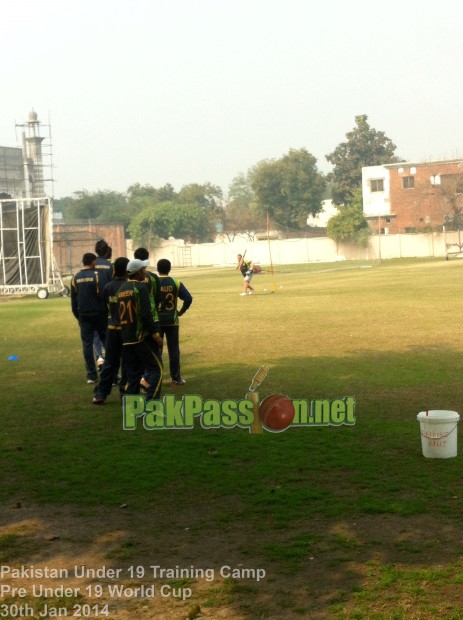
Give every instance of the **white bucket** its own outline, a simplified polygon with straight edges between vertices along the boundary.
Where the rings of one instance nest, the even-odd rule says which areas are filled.
[[[429,458],[448,458],[457,456],[457,425],[460,418],[459,414],[453,411],[439,410],[430,410],[418,413],[417,418],[420,423],[421,439],[423,456]]]

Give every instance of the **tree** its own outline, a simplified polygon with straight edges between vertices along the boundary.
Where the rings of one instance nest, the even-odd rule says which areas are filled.
[[[338,243],[342,242],[354,244],[366,247],[368,244],[368,240],[370,233],[370,229],[368,223],[363,214],[363,205],[362,192],[361,187],[356,189],[350,203],[342,207],[337,214],[330,218],[327,225],[327,235]]]
[[[241,173],[233,179],[229,187],[229,201],[224,210],[224,232],[231,242],[239,234],[243,234],[250,240],[254,240],[257,231],[265,229],[266,225],[266,220],[265,215],[257,211],[255,203],[255,195],[251,185],[250,174]]]
[[[250,178],[250,174],[245,175],[244,173],[241,173],[233,179],[229,187],[229,197],[230,201],[237,205],[242,206],[250,207],[251,203],[255,200],[255,197]]]
[[[90,193],[86,190],[84,190],[75,192],[67,209],[66,218],[68,221],[91,220],[97,220],[103,209],[102,201],[94,193]]]
[[[188,204],[196,204],[202,207],[208,216],[209,222],[209,227],[217,232],[223,228],[223,207],[222,205],[223,193],[221,188],[210,183],[203,184],[191,184],[183,186],[177,196],[177,202]]]
[[[213,210],[221,207],[223,193],[220,187],[212,185],[211,183],[206,183],[204,184],[189,184],[182,187],[177,198],[179,203],[196,203],[208,210]]]
[[[129,232],[136,243],[152,247],[156,239],[162,238],[166,239],[170,237],[183,238],[190,242],[212,241],[212,233],[207,212],[199,204],[188,204],[172,202],[164,202],[148,206],[135,216],[130,223]]]
[[[127,199],[125,194],[107,190],[101,190],[91,193],[86,190],[74,192],[73,196],[61,199],[56,207],[58,208],[60,203],[65,207],[64,218],[66,222],[75,221],[86,221],[90,220],[101,223],[122,224],[126,229],[131,217],[127,209]]]
[[[58,199],[56,197],[53,201],[53,209],[54,213],[62,213],[62,219],[66,221],[67,215],[68,209],[69,209],[73,201],[72,197],[66,196]]]
[[[173,236],[183,238],[188,242],[195,243],[210,242],[214,240],[215,234],[214,224],[210,217],[210,214],[197,204],[179,203],[173,208],[174,228]]]
[[[321,209],[321,202],[325,188],[325,180],[322,174],[317,169],[315,157],[304,149],[295,150],[291,149],[288,154],[277,160],[269,160],[259,163],[251,172],[251,187],[255,194],[257,209],[263,214],[269,214],[272,219],[282,226],[300,229],[306,225],[308,214],[316,215]]]
[[[461,229],[463,222],[463,174],[444,174],[440,176],[439,183],[434,183],[434,188],[438,190],[440,194],[444,212],[444,221],[447,229]]]
[[[167,184],[159,188],[156,188],[148,184],[142,185],[137,183],[130,186],[127,191],[128,201],[131,205],[143,204],[146,199],[149,199],[152,204],[157,203],[175,200],[177,195],[172,185]]]
[[[265,230],[266,226],[266,218],[254,208],[238,202],[233,201],[228,204],[224,210],[224,232],[231,242],[238,234],[242,234],[250,240],[254,240],[256,233],[260,230]]]
[[[328,178],[333,183],[332,190],[332,200],[335,205],[348,205],[352,200],[356,189],[361,187],[362,177],[362,167],[368,166],[379,165],[401,161],[395,154],[396,146],[384,133],[373,128],[368,124],[366,115],[360,115],[355,117],[356,128],[346,134],[347,141],[339,144],[333,152],[325,157],[334,167]]]

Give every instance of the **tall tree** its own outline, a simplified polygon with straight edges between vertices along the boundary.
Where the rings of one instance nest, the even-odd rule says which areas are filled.
[[[334,166],[333,170],[327,177],[332,183],[332,199],[335,205],[347,205],[352,201],[356,188],[361,187],[362,175],[362,167],[368,166],[379,165],[401,161],[395,154],[397,146],[382,132],[370,127],[367,115],[360,115],[355,117],[356,125],[352,131],[346,134],[347,140],[339,144],[331,154],[326,155],[326,159]]]
[[[295,150],[291,149],[288,154],[277,160],[260,162],[251,172],[251,185],[255,194],[257,208],[262,213],[268,213],[272,219],[282,226],[300,229],[306,225],[308,214],[316,215],[322,209],[321,202],[325,188],[325,178],[318,170],[316,164],[316,158],[305,149]]]

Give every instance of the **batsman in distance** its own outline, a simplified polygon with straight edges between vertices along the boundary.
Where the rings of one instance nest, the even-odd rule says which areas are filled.
[[[254,291],[254,289],[250,284],[253,277],[253,264],[251,260],[245,260],[245,255],[237,254],[237,264],[235,268],[240,270],[243,276],[243,290],[240,294],[240,296],[244,296],[247,294],[251,295]]]

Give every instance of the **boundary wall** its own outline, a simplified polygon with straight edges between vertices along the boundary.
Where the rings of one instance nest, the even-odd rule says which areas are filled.
[[[364,248],[346,244],[338,244],[328,237],[302,238],[297,239],[250,241],[241,239],[232,241],[224,240],[213,243],[187,244],[181,239],[164,240],[158,247],[149,248],[152,267],[162,257],[170,260],[174,268],[185,267],[220,266],[235,264],[237,253],[244,254],[258,264],[267,265],[271,262],[275,265],[323,262],[331,262],[347,260],[373,260],[420,257],[438,257],[447,258],[448,254],[456,254],[463,252],[459,231],[433,233],[384,235],[370,235],[368,246]],[[133,255],[132,242],[127,239],[127,254],[129,258]]]

